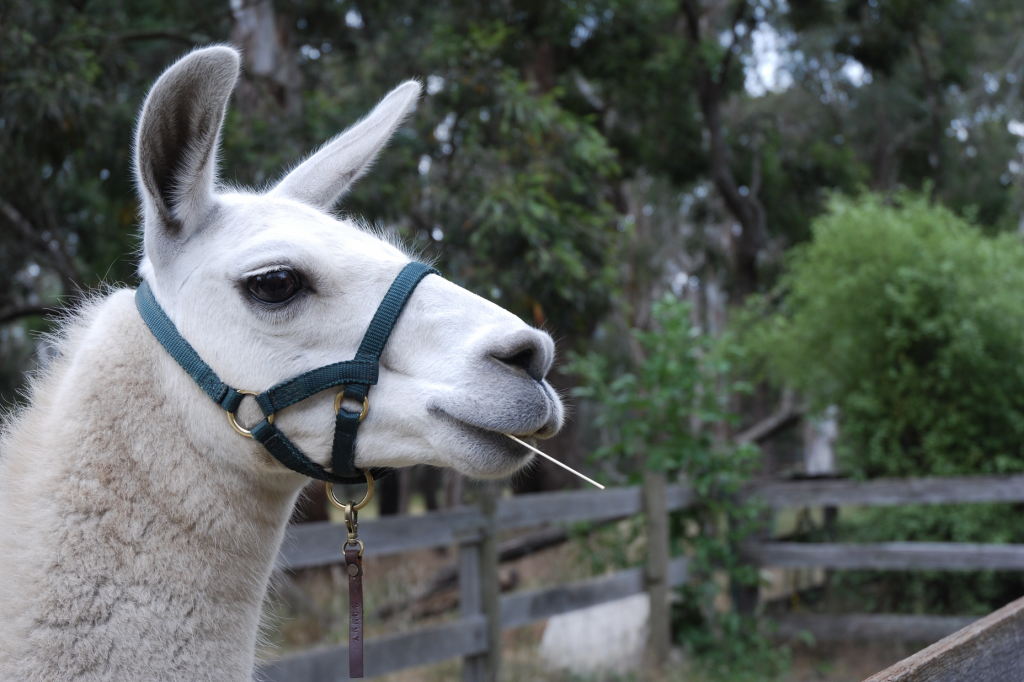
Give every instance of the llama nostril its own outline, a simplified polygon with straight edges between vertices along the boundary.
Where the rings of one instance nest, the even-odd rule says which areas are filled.
[[[542,380],[543,376],[538,376],[533,369],[535,352],[534,348],[525,348],[507,357],[496,355],[494,357],[505,364],[524,370],[528,374],[534,379],[538,381]]]
[[[537,382],[543,381],[550,367],[553,354],[549,337],[540,332],[532,330],[521,333],[517,333],[513,337],[504,339],[502,343],[490,350],[489,355],[503,364],[515,369],[523,371]]]

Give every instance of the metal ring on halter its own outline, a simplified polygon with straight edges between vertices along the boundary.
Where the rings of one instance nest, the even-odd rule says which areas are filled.
[[[358,421],[362,422],[368,414],[368,395],[364,397],[362,409],[359,416]],[[341,404],[344,397],[344,388],[336,397],[334,403],[335,412],[338,413],[341,408]]]
[[[239,425],[236,420],[234,412],[227,411],[227,417],[229,422],[236,432],[249,438],[253,438],[251,430],[246,429]],[[238,390],[237,392],[244,395],[259,396],[258,392],[246,390]],[[274,418],[274,414],[272,414],[267,417],[267,423],[273,424]]]
[[[343,552],[347,546],[351,544],[357,544],[359,548],[358,557],[362,558],[364,551],[364,546],[361,540],[355,539],[357,540],[347,540],[343,545]]]
[[[364,498],[351,509],[358,511],[366,507],[372,498],[374,493],[374,479],[368,470],[364,472],[366,478],[368,487]],[[332,504],[343,511],[346,510],[347,504],[342,503],[337,500],[333,493],[333,485],[329,481],[326,485],[327,495]]]

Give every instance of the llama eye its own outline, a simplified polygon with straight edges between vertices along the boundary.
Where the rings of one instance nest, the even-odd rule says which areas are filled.
[[[248,281],[248,289],[252,296],[263,303],[283,303],[295,296],[302,288],[299,278],[292,272],[288,270],[279,270],[251,276]]]

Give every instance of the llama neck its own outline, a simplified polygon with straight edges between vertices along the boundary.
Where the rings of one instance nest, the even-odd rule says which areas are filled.
[[[109,296],[71,330],[62,358],[34,390],[33,403],[8,431],[0,464],[0,638],[0,678],[63,680],[85,676],[125,679],[251,679],[262,602],[287,519],[302,478],[266,465],[258,446],[233,434],[222,413],[158,345],[135,311],[131,291]]]

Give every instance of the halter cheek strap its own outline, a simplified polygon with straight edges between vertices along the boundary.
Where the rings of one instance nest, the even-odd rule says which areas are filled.
[[[158,341],[214,402],[227,412],[232,424],[244,435],[248,435],[258,441],[283,465],[308,477],[334,483],[359,483],[365,480],[364,474],[354,464],[357,428],[368,413],[368,389],[378,381],[380,356],[406,303],[419,283],[427,274],[439,274],[436,270],[420,263],[407,264],[392,284],[376,312],[364,336],[354,359],[320,367],[280,383],[261,393],[235,389],[223,382],[182,336],[156,301],[148,284],[144,281],[136,293],[136,305],[143,319]],[[337,386],[344,386],[335,401],[336,417],[331,471],[306,457],[273,423],[274,413],[323,391]],[[238,427],[233,417],[245,394],[253,394],[265,418],[248,432]],[[340,405],[344,397],[362,404],[361,412],[350,412]]]

